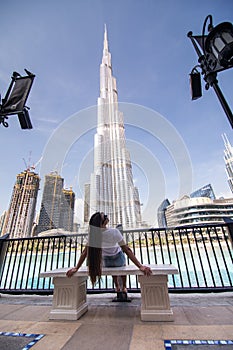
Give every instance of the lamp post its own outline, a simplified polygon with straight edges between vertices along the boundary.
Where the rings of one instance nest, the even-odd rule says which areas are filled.
[[[22,129],[32,129],[32,126],[28,110],[29,109],[25,104],[30,92],[35,75],[25,69],[25,72],[28,74],[25,76],[21,76],[18,72],[13,72],[11,79],[12,79],[8,89],[4,98],[5,99],[0,100],[0,124],[3,124],[4,127],[8,127],[8,123],[7,120],[9,115],[17,114],[18,116],[19,122]]]
[[[190,81],[192,96],[192,100],[196,99],[202,96],[200,74],[197,69],[201,68],[201,73],[206,83],[205,87],[207,91],[209,87],[213,87],[216,94],[227,116],[232,128],[233,128],[233,115],[231,110],[218,84],[217,73],[219,72],[233,67],[233,25],[229,22],[223,22],[214,27],[212,21],[212,16],[208,15],[205,20],[203,26],[202,35],[193,36],[191,31],[186,35],[190,38],[198,57],[198,62],[199,64],[194,67],[190,74]],[[210,34],[205,35],[206,26],[209,19],[208,30]]]

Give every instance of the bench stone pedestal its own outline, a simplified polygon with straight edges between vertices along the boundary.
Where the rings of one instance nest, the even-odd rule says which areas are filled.
[[[72,278],[56,277],[53,278],[54,289],[52,309],[50,313],[50,319],[55,319],[76,320],[80,318],[88,309],[86,297],[86,284],[87,276],[79,277],[73,276]]]
[[[147,276],[140,276],[138,277],[141,288],[141,321],[174,321],[173,315],[173,311],[170,307],[170,301],[168,291],[167,282],[168,280],[167,275],[161,275],[153,276],[153,275],[148,278]]]

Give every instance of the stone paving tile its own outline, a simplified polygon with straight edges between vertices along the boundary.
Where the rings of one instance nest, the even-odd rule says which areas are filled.
[[[113,349],[122,350],[127,350],[129,349],[132,333],[133,326],[131,325],[121,324],[120,322],[114,325],[108,324],[97,324],[99,325],[85,323],[77,330],[69,341],[65,345],[62,349],[65,350],[88,350],[92,349],[105,350]]]
[[[29,333],[28,329],[34,325],[36,323],[32,321],[30,322],[22,320],[14,320],[13,318],[10,320],[0,320],[0,331],[5,332],[16,332],[25,333]]]
[[[132,342],[130,345],[129,350],[164,350],[164,341],[162,340],[153,340],[153,342],[150,341],[145,338],[144,340],[140,341]]]
[[[184,311],[186,317],[190,324],[197,325],[218,325],[226,324],[233,325],[233,307],[217,306],[213,306],[211,307],[201,307],[197,308],[191,307],[183,307],[183,311]]]
[[[88,312],[84,315],[81,319],[83,323],[90,323],[115,324],[117,319],[117,322],[120,322],[126,324],[135,322],[136,317],[140,318],[140,310],[134,307],[120,307],[120,305],[116,306],[108,307],[103,307],[89,306]]]
[[[47,334],[59,335],[63,334],[64,335],[71,336],[82,324],[83,323],[77,321],[65,322],[60,321],[58,322],[50,321],[48,322],[37,322],[31,325],[28,329],[29,334],[30,333],[43,334],[49,335]]]
[[[144,349],[149,350],[164,350],[164,343],[162,337],[162,326],[156,322],[156,324],[151,324],[135,325],[133,330],[132,339],[130,345],[129,350],[140,350]]]
[[[173,307],[172,308],[174,316],[174,320],[175,324],[181,324],[188,325],[190,324],[190,320],[189,320],[185,311],[185,308],[181,306]]]
[[[198,339],[196,340],[214,339],[218,340],[221,339],[230,340],[233,336],[233,326],[229,326],[225,325],[223,326],[217,325],[200,325],[202,326],[194,325],[170,325],[164,324],[162,327],[162,339]]]
[[[48,320],[50,310],[51,309],[46,306],[40,306],[22,305],[18,306],[20,305],[15,306],[16,310],[13,309],[11,304],[11,312],[4,316],[4,319],[12,319],[12,314],[14,314],[14,319],[17,320],[34,321],[44,321]]]
[[[67,335],[61,334],[62,335],[55,334],[57,335],[49,334],[47,335],[46,335],[36,344],[32,347],[32,350],[61,350],[70,339],[71,337]],[[72,349],[75,350],[76,350],[76,348]]]
[[[15,313],[16,311],[21,309],[22,307],[22,305],[13,305],[5,304],[1,304],[0,309],[0,319],[8,318],[6,317],[12,313]],[[1,301],[1,297],[0,299]]]

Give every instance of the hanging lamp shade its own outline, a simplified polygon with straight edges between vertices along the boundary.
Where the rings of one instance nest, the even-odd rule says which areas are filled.
[[[233,67],[233,27],[232,23],[228,22],[223,22],[216,26],[217,27],[212,28],[205,41],[205,52],[213,54],[218,61],[218,63],[226,69],[231,67],[232,65]]]

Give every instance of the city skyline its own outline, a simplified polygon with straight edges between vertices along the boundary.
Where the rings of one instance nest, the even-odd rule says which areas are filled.
[[[156,1],[137,2],[129,0],[116,2],[103,0],[95,3],[71,1],[67,7],[61,2],[56,2],[56,12],[53,3],[42,2],[33,5],[29,1],[5,3],[2,7],[2,54],[0,58],[0,91],[3,98],[6,91],[13,71],[23,72],[24,67],[34,73],[36,77],[28,102],[33,129],[29,131],[23,131],[19,128],[17,117],[9,117],[9,129],[1,128],[1,146],[6,163],[1,170],[1,183],[5,185],[1,190],[1,213],[9,207],[10,198],[16,174],[23,170],[23,158],[27,158],[31,152],[31,165],[41,160],[36,169],[43,181],[44,175],[53,170],[59,170],[65,181],[65,187],[72,186],[80,199],[83,195],[83,185],[88,179],[79,169],[85,166],[87,174],[91,172],[93,142],[96,125],[94,120],[88,129],[83,129],[84,117],[75,125],[79,136],[68,149],[61,165],[53,162],[50,169],[45,167],[42,160],[52,140],[69,118],[81,111],[80,116],[85,116],[85,111],[95,104],[99,88],[98,68],[102,49],[103,25],[107,24],[115,74],[118,82],[119,102],[124,101],[123,109],[127,109],[125,104],[133,104],[161,115],[168,131],[171,127],[189,154],[192,167],[192,184],[188,194],[208,183],[212,184],[217,197],[231,197],[231,192],[227,182],[224,160],[222,134],[226,134],[230,142],[233,142],[232,129],[213,91],[203,91],[203,97],[196,101],[191,101],[189,85],[189,74],[198,61],[187,34],[191,29],[195,35],[201,33],[204,20],[208,14],[212,14],[214,26],[223,21],[232,21],[233,2],[225,0],[224,7],[220,1],[213,2],[209,0],[191,2],[177,1],[175,8],[172,1]],[[143,113],[133,119],[124,111],[127,145],[132,155],[133,171],[135,175],[135,184],[142,195],[142,216],[150,195],[157,196],[157,192],[151,191],[150,164],[145,166],[137,157],[147,155],[152,157],[154,169],[159,176],[155,181],[162,184],[163,190],[159,197],[174,199],[178,198],[180,193],[180,172],[177,176],[178,151],[174,157],[171,151],[172,145],[167,146],[167,139],[161,138],[151,120]],[[220,85],[230,105],[233,106],[232,93],[232,85],[233,69],[218,74]],[[156,216],[157,208],[147,216]],[[156,130],[150,134],[151,124]],[[93,121],[95,113],[96,107],[93,107]],[[143,115],[143,124],[139,124]]]

